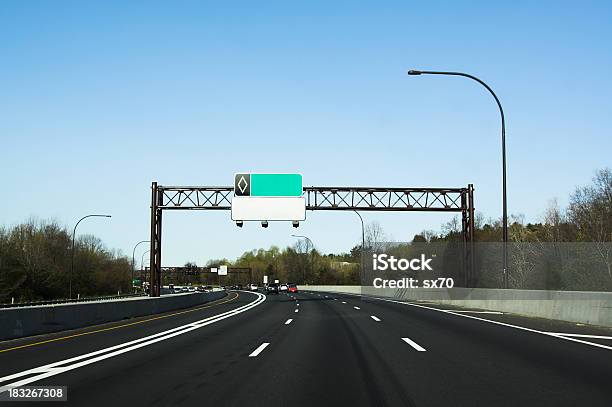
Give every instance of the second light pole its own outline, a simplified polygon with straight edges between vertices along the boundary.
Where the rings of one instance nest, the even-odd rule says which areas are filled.
[[[74,264],[75,237],[77,226],[85,219],[91,217],[100,217],[111,218],[111,215],[95,214],[91,214],[83,217],[75,224],[73,231],[72,239],[71,258],[71,264],[69,280],[69,299],[72,299],[72,280]]]
[[[364,263],[363,259],[364,259],[365,238],[365,230],[363,218],[357,210],[354,211],[360,219],[361,223],[362,233],[362,241],[360,257],[361,269],[361,273],[362,281],[364,281]]]
[[[310,240],[307,236],[299,235],[290,235],[293,237],[306,239],[310,244],[312,248],[311,251],[311,274],[314,274],[314,245],[311,239]],[[303,282],[301,283],[305,284],[306,282],[305,274],[305,270],[304,268]]]
[[[144,265],[144,256],[151,252],[148,250],[144,252],[141,257],[141,276],[144,276],[143,280],[141,283],[141,290],[144,286],[144,282],[145,282],[149,281]]]
[[[132,274],[131,272],[132,285],[133,287],[134,281],[135,262],[134,255],[135,257],[135,251],[138,246],[143,243],[150,243],[150,241],[148,240],[142,240],[135,245],[133,249],[132,262]]]

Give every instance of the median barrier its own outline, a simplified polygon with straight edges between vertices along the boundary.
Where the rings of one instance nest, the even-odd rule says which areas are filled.
[[[5,340],[78,328],[136,317],[151,315],[194,306],[222,298],[227,295],[225,291],[212,291],[214,292],[177,294],[158,297],[140,297],[82,303],[69,303],[0,309],[0,340]]]

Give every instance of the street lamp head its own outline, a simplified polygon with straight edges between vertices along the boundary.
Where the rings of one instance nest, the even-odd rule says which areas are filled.
[[[408,75],[413,76],[421,75],[422,73],[422,71],[414,70],[409,70],[408,73]]]

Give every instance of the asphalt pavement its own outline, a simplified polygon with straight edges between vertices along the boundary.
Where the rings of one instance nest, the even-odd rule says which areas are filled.
[[[301,292],[296,294],[265,295],[243,291],[232,291],[222,300],[181,311],[72,331],[0,343],[0,386],[11,384],[68,386],[68,405],[79,406],[409,406],[612,406],[612,339],[560,336],[544,334],[537,321],[496,314],[461,312],[425,304],[408,304],[349,295]]]

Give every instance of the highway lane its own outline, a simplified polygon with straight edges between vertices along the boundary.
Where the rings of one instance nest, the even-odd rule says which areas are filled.
[[[69,405],[175,405],[268,406],[281,405],[366,406],[375,405],[436,406],[573,406],[578,405],[609,406],[612,395],[608,382],[612,374],[612,351],[530,332],[417,307],[344,295],[300,293],[295,295],[270,295],[262,303],[243,312],[168,339],[41,380],[35,384],[68,385]],[[105,334],[101,333],[0,353],[0,366],[11,373],[19,371],[19,366],[33,367],[143,336],[128,327]],[[200,311],[184,314],[178,320],[148,327],[147,334],[168,330],[257,301],[256,294],[241,292],[236,300]],[[15,354],[22,360],[18,367]]]
[[[201,403],[200,392],[193,389],[193,385],[200,386],[204,383],[198,379],[204,374],[213,374],[213,370],[232,364],[233,360],[252,346],[249,338],[241,335],[241,330],[254,331],[264,334],[269,331],[271,337],[278,328],[277,313],[282,309],[283,301],[287,307],[288,312],[292,312],[292,302],[284,296],[281,302],[265,302],[252,310],[261,307],[266,309],[256,318],[248,312],[241,313],[178,336],[143,347],[70,371],[36,382],[41,385],[48,384],[67,385],[69,389],[69,405],[107,405],[111,403],[122,405],[164,405],[171,404],[183,397],[183,393],[193,397],[192,403]],[[83,347],[83,352],[90,350],[86,337],[72,338],[72,347]],[[38,359],[36,347],[18,350],[29,353],[22,353],[21,357],[36,362]],[[256,301],[258,295],[246,292],[239,292],[240,296],[247,303]],[[177,322],[163,327],[169,330],[175,329]],[[190,316],[187,324],[197,321],[197,316]],[[116,330],[115,335],[121,335],[129,330]],[[47,344],[53,347],[60,343],[59,342]],[[4,362],[0,354],[0,365]],[[210,313],[219,314],[221,310]],[[116,344],[114,339],[109,345]],[[7,351],[4,356],[12,353]],[[231,307],[237,309],[237,304]]]
[[[222,299],[184,310],[179,310],[155,315],[136,318],[79,329],[47,334],[0,342],[0,378],[18,369],[24,370],[60,360],[95,351],[108,346],[112,346],[149,335],[168,330],[202,319],[221,312],[225,312],[247,304],[253,296],[236,293],[231,293]]]
[[[612,352],[561,339],[472,319],[407,305],[343,295],[333,295],[332,304],[348,314],[362,313],[377,316],[385,327],[378,329],[364,329],[364,334],[371,336],[371,341],[393,353],[397,352],[399,338],[407,337],[427,350],[419,353],[427,358],[413,360],[414,364],[404,372],[397,370],[397,376],[415,375],[410,382],[422,384],[413,388],[412,396],[417,405],[472,405],[478,399],[477,405],[568,405],[610,405],[612,394],[608,381],[612,374]]]

